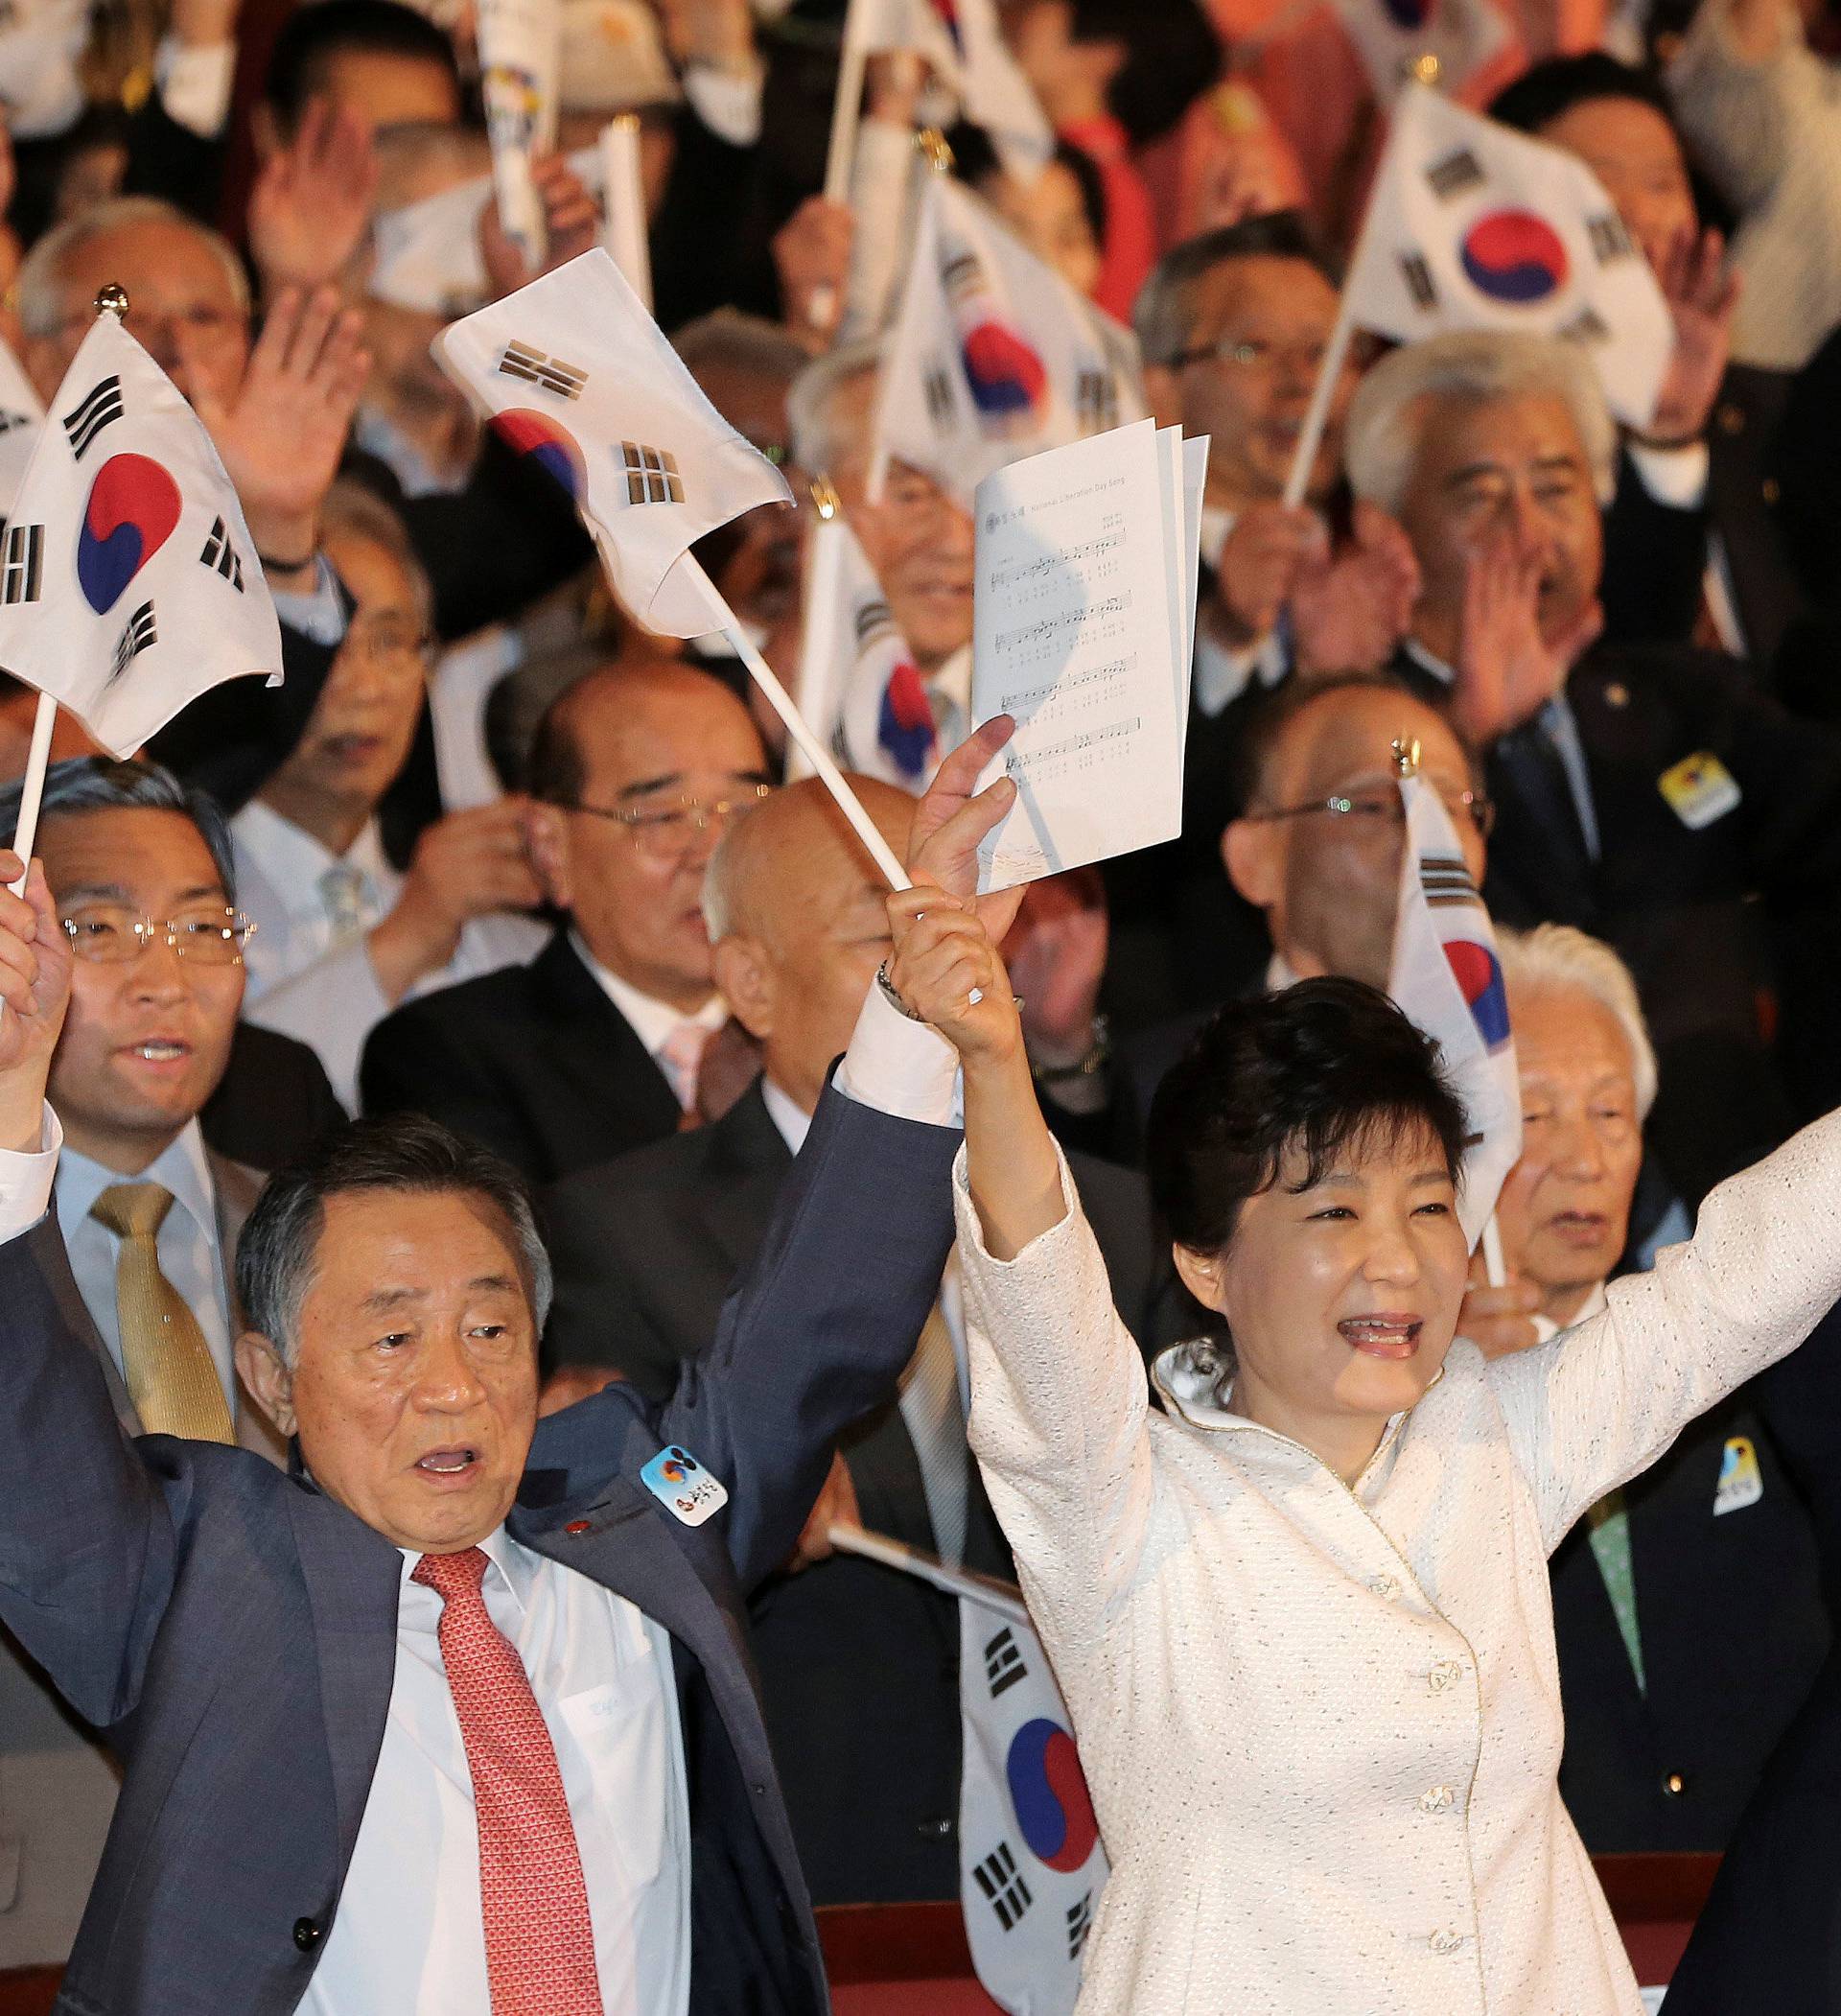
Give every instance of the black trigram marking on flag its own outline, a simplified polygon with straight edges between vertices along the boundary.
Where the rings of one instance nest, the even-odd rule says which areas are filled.
[[[960,299],[983,291],[984,283],[981,264],[975,254],[967,248],[951,253],[942,265],[942,285],[949,299]]]
[[[1075,401],[1077,420],[1084,434],[1091,434],[1110,430],[1119,424],[1119,400],[1116,381],[1112,372],[1105,368],[1081,369],[1076,376]]]
[[[567,399],[578,399],[586,384],[588,374],[583,370],[516,340],[507,343],[497,366],[500,373],[528,382]]]
[[[1560,338],[1585,344],[1599,344],[1609,340],[1611,331],[1600,316],[1588,305],[1555,332]]]
[[[214,523],[199,557],[201,564],[211,569],[231,584],[238,593],[245,593],[245,580],[240,559],[232,544],[225,521],[219,515]]]
[[[923,392],[930,418],[938,431],[946,432],[953,427],[957,403],[950,375],[944,368],[935,368],[924,373]]]
[[[687,499],[676,457],[671,453],[626,440],[620,444],[621,466],[626,478],[627,501],[630,504],[683,504]]]
[[[1093,1917],[1092,1893],[1089,1889],[1065,1912],[1069,1959],[1074,1960],[1081,1957],[1089,1934]]]
[[[1415,302],[1420,309],[1429,311],[1436,305],[1437,293],[1429,266],[1423,256],[1415,251],[1400,254],[1400,265],[1405,282]]]
[[[854,614],[854,630],[856,649],[859,655],[883,634],[894,628],[891,607],[885,599],[874,598],[859,605]]]
[[[985,1646],[985,1655],[988,1682],[993,1700],[1027,1676],[1028,1668],[1009,1628],[1005,1628]]]
[[[1421,856],[1420,876],[1422,889],[1429,906],[1447,906],[1480,903],[1480,899],[1462,856]]]
[[[1615,212],[1608,212],[1588,219],[1586,227],[1593,249],[1600,265],[1609,265],[1618,260],[1634,256],[1635,247],[1623,222]]]
[[[16,429],[32,424],[33,416],[23,411],[0,409],[0,434],[4,434]]]
[[[152,604],[151,600],[140,605],[128,620],[115,648],[110,681],[119,680],[136,655],[158,642]]]
[[[1441,199],[1448,201],[1484,180],[1483,171],[1470,148],[1459,148],[1426,169],[1426,178],[1433,191]]]
[[[124,414],[119,377],[111,375],[99,383],[72,412],[64,416],[62,422],[76,458],[81,459],[99,433]]]
[[[974,1878],[1005,1932],[1014,1929],[1034,1903],[1033,1896],[1016,1864],[1010,1846],[1005,1842],[974,1868]]]
[[[40,595],[43,526],[12,524],[7,527],[0,547],[0,604],[11,605],[38,601]]]

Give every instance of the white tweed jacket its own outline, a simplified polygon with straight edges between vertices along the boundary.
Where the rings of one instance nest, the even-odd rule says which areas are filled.
[[[968,1435],[1068,1705],[1112,1868],[1087,1950],[1080,2016],[1638,2016],[1641,2003],[1611,1917],[1555,1787],[1563,1730],[1546,1558],[1591,1503],[1653,1462],[1687,1421],[1796,1344],[1841,1293],[1841,1113],[1709,1196],[1694,1241],[1663,1254],[1654,1274],[1612,1285],[1605,1313],[1535,1348],[1493,1363],[1460,1341],[1420,1404],[1395,1420],[1353,1490],[1301,1445],[1184,1393],[1166,1418],[1151,1411],[1137,1348],[1110,1306],[1104,1266],[1066,1178],[1067,1218],[1007,1264],[987,1254],[959,1160],[956,1181],[972,1396]]]

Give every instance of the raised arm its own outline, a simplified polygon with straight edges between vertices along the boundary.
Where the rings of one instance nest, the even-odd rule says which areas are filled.
[[[43,1095],[70,989],[71,951],[35,862],[24,900],[10,893],[22,865],[11,853],[0,856],[0,1615],[79,1712],[96,1724],[111,1723],[130,1707],[144,1657],[172,1582],[171,1525],[160,1495],[119,1427],[85,1313],[70,1277],[56,1221],[46,1210],[59,1136]]]

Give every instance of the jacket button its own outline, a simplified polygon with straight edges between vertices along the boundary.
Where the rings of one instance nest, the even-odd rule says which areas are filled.
[[[1430,1789],[1420,1794],[1417,1803],[1420,1810],[1428,1814],[1434,1814],[1445,1810],[1455,1804],[1455,1794],[1449,1786],[1439,1785]]]
[[[1731,435],[1740,434],[1745,428],[1745,413],[1737,404],[1731,402],[1720,405],[1716,415],[1717,423],[1723,433]]]
[[[1399,1594],[1399,1584],[1396,1579],[1389,1576],[1382,1575],[1371,1579],[1367,1585],[1370,1591],[1384,1600],[1391,1600]]]
[[[1460,1662],[1454,1660],[1443,1660],[1435,1663],[1426,1675],[1429,1691],[1439,1694],[1463,1677],[1464,1669]]]
[[[1460,1951],[1466,1943],[1465,1935],[1451,1930],[1441,1930],[1431,1935],[1430,1944],[1433,1952],[1442,1957],[1453,1955]]]
[[[322,1937],[322,1930],[317,1922],[308,1917],[301,1917],[295,1921],[292,1930],[293,1944],[303,1953],[311,1952],[316,1947]]]
[[[1760,490],[1763,502],[1770,506],[1776,506],[1781,500],[1781,485],[1775,478],[1765,478],[1760,486]]]
[[[591,1531],[592,1522],[585,1519],[571,1521],[566,1525],[564,1530],[566,1534],[571,1536],[575,1536]]]
[[[1669,1772],[1662,1778],[1662,1791],[1670,1797],[1679,1797],[1685,1794],[1687,1788],[1687,1779],[1679,1772]]]

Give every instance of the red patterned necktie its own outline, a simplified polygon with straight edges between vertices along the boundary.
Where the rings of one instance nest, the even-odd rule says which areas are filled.
[[[478,1546],[451,1555],[424,1555],[410,1579],[435,1590],[443,1602],[438,1639],[469,1764],[477,1816],[484,1939],[493,2016],[603,2016],[593,1931],[578,1846],[553,1745],[517,1650],[490,1620],[480,1587],[489,1558]]]

